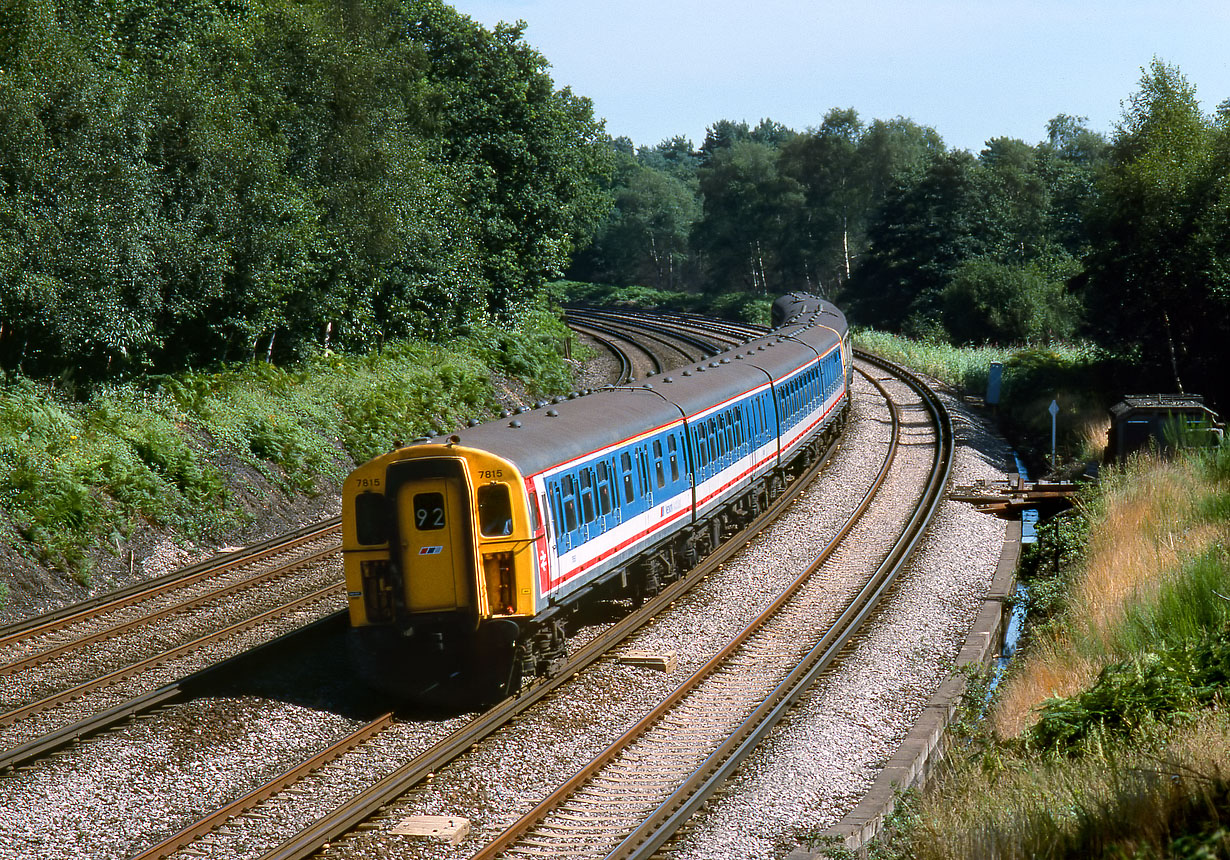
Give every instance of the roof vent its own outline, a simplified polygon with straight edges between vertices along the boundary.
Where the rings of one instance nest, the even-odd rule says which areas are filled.
[[[550,409],[545,413],[549,417],[557,417],[560,415],[556,409]]]
[[[519,420],[510,421],[508,426],[511,428],[519,428],[522,426],[522,422]]]

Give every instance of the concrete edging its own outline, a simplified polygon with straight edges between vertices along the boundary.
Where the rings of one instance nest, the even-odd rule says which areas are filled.
[[[825,837],[835,837],[848,850],[858,850],[878,833],[884,820],[894,809],[898,792],[925,785],[945,754],[946,732],[966,689],[966,677],[957,673],[941,684],[895,754],[885,765],[860,802],[838,822],[825,832]],[[971,629],[956,659],[957,670],[972,664],[988,666],[999,652],[1010,611],[1007,604],[1015,589],[1016,572],[1021,550],[1021,521],[1006,522],[1004,542],[996,572]],[[786,860],[816,860],[825,856],[823,852],[812,852],[799,849],[788,854]]]

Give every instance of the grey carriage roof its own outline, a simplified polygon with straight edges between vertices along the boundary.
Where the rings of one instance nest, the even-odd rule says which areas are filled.
[[[629,386],[605,388],[511,414],[454,433],[462,446],[487,450],[512,462],[527,477],[682,419],[762,384],[784,376],[837,343],[837,336],[826,327],[800,324],[789,327],[789,338],[775,332],[732,349],[719,356],[669,371]],[[844,317],[825,319],[825,325],[844,325]],[[430,442],[443,443],[451,437],[434,437]]]

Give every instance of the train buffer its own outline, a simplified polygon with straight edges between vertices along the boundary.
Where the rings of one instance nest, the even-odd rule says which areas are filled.
[[[1018,477],[1014,480],[987,481],[982,479],[972,485],[955,487],[947,493],[949,499],[973,504],[979,511],[1002,516],[1012,516],[1025,509],[1046,509],[1051,511],[1068,507],[1072,504],[1073,498],[1082,485],[1071,481],[1045,482],[1026,482]]]

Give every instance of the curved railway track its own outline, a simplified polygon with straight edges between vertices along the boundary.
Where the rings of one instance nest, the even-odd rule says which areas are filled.
[[[722,650],[683,683],[672,694],[574,776],[474,856],[476,860],[491,860],[496,857],[551,857],[646,858],[652,856],[721,785],[840,652],[895,579],[943,497],[952,461],[952,431],[945,409],[916,379],[906,377],[928,410],[935,429],[934,456],[921,497],[893,545],[842,613],[799,651],[798,635],[814,627],[826,584],[820,573],[872,506],[896,456],[895,440],[873,487],[854,515],[815,561],[775,601]],[[900,437],[895,407],[893,439]]]
[[[683,728],[693,740],[715,731],[700,732],[701,716],[715,713],[724,733],[712,753],[714,765],[701,785],[688,785],[684,797],[660,799],[661,788],[650,789],[644,772],[599,777],[607,787],[628,798],[631,784],[639,801],[655,797],[661,820],[635,812],[630,820],[635,837],[604,824],[598,826],[607,844],[614,832],[640,846],[659,846],[698,803],[710,794],[836,654],[895,575],[890,562],[872,576],[838,621],[803,655],[781,645],[805,624],[815,600],[799,596],[808,588],[824,590],[817,572],[823,563],[818,561],[717,657],[680,688],[643,721],[677,741]],[[530,687],[409,760],[262,857],[266,860],[308,857],[365,823],[414,787],[427,782],[448,763],[472,749],[548,697],[570,679],[607,656],[632,633],[675,603],[683,594],[738,553],[750,537],[742,531],[692,573],[582,647],[559,675]],[[244,798],[139,856],[143,859],[167,856],[322,766],[318,763],[307,763],[261,786]],[[573,799],[570,823],[552,832],[568,834],[566,839],[528,852],[528,856],[555,856],[573,851],[582,826],[576,809],[593,806]],[[658,776],[671,769],[660,766],[672,761],[689,774],[700,772],[685,754],[657,751],[639,754],[640,761],[657,763]],[[745,680],[765,674],[746,671],[748,665],[765,666],[771,659],[780,665],[781,679],[752,694]],[[804,489],[805,481],[796,481],[757,525],[765,526]],[[904,530],[896,552],[904,555],[925,523],[925,515],[917,515]],[[940,496],[945,474],[943,454],[932,469],[932,498]],[[864,511],[890,469],[894,455],[887,454],[876,482],[863,505]],[[614,746],[604,756],[626,769],[630,754]],[[348,738],[317,760],[343,755],[353,746]],[[508,840],[495,842],[481,856],[494,856],[511,845]],[[643,728],[627,734],[650,738],[655,729]],[[708,683],[708,692],[697,693],[692,687]],[[552,797],[567,797],[571,789],[564,787]],[[594,821],[584,821],[591,841]],[[531,832],[523,822],[518,838]],[[855,528],[856,516],[842,532]],[[365,726],[357,735],[372,732]]]
[[[662,590],[659,594],[579,648],[557,675],[533,682],[517,696],[509,698],[391,772],[264,856],[263,860],[305,858],[362,823],[449,763],[543,701],[566,683],[610,653],[635,632],[666,609],[708,575],[736,554],[750,536],[768,526],[805,488],[807,480],[795,481],[757,521],[724,543],[690,573]],[[190,842],[189,834],[208,832],[236,816],[235,812],[218,812],[168,839],[163,846],[138,856],[143,860],[166,857]],[[253,798],[272,797],[274,783],[293,784],[316,770],[305,763],[250,793]],[[823,462],[817,464],[812,476],[822,468]]]
[[[548,856],[581,850],[581,856],[650,856],[722,782],[825,666],[854,629],[853,622],[840,625],[843,633],[818,631],[818,642],[803,655],[782,647],[805,622],[809,610],[797,608],[808,583],[820,579],[819,568],[800,575],[792,587],[793,599],[784,593],[774,603],[780,613],[765,612],[723,651],[735,663],[714,661],[691,677],[699,678],[694,693],[680,687],[665,703],[674,705],[640,730],[627,732],[646,742],[665,734],[675,746],[684,737],[693,746],[685,756],[669,745],[650,752],[622,752],[614,745],[604,755],[608,765],[594,765],[589,786],[604,785],[638,797],[638,809],[624,811],[619,827],[596,823],[590,813],[576,810],[593,806],[574,799],[572,811],[550,813],[546,804],[509,830],[520,829],[520,835],[491,843],[481,856]],[[414,787],[428,784],[446,765],[480,746],[485,739],[536,707],[547,707],[559,688],[612,654],[648,620],[665,612],[688,591],[735,556],[751,538],[745,530],[721,546],[702,566],[667,588],[638,611],[616,622],[579,647],[559,676],[531,684],[520,694],[482,715],[438,743],[431,745],[263,855],[265,859],[307,857],[354,831],[371,833],[397,812],[397,800]],[[252,813],[258,817],[270,798],[310,791],[302,785],[391,729],[398,722],[387,713],[301,763],[137,856],[145,858],[202,853],[226,827]],[[8,659],[13,677],[72,652],[74,638],[85,647],[124,635],[116,614],[103,621],[87,622],[82,610],[57,613],[69,627],[53,632],[50,617],[0,631],[0,659]],[[665,324],[658,318],[652,342],[659,345],[681,336],[723,351],[725,341],[738,342],[755,332],[754,327],[735,327],[714,338],[712,321],[680,318]],[[690,762],[705,745],[713,767],[679,766],[690,774],[709,772],[697,785],[650,788],[646,772],[628,766],[633,759],[645,763]],[[199,597],[152,598],[137,587],[116,599],[137,606],[152,622],[175,615],[173,606],[193,602]],[[894,574],[876,572],[845,614],[862,616],[889,585]],[[747,690],[748,666],[763,667],[772,661],[780,664],[773,694]],[[545,823],[545,831],[566,837],[547,848],[514,849],[516,840],[540,827],[538,841]],[[805,481],[794,481],[757,524],[763,528],[804,489]],[[122,709],[84,731],[95,731],[169,699],[151,700],[122,713]],[[205,566],[199,565],[165,581],[206,580]],[[68,727],[48,749],[65,744],[80,727]],[[0,758],[0,768],[42,754],[27,749],[25,759]],[[702,729],[708,715],[720,715],[717,728]],[[236,595],[247,588],[232,580],[224,587]],[[637,325],[626,321],[608,325],[616,331]],[[277,552],[273,540],[253,552]],[[326,531],[337,528],[337,519],[321,524]],[[794,620],[783,614],[796,604]],[[911,546],[916,537],[903,539],[902,547]],[[111,613],[126,611],[117,603]],[[698,360],[681,348],[688,361]],[[663,775],[672,768],[656,767]],[[560,798],[571,796],[561,787]]]
[[[626,336],[604,326],[573,323],[570,327],[576,332],[585,336],[597,343],[614,357],[619,366],[618,374],[612,382],[616,385],[626,384],[636,378],[636,359],[622,344],[630,344],[635,351],[644,355],[649,364],[648,374],[660,372],[663,366],[662,359],[654,352],[645,348]]]
[[[650,341],[661,345],[681,355],[683,363],[709,358],[746,341],[752,335],[751,328],[735,324],[724,324],[720,330],[697,322],[694,318],[678,315],[651,315],[640,312],[587,309],[568,309],[567,316],[568,323],[588,326],[601,325],[612,331],[637,338],[641,342]],[[678,365],[677,361],[666,363],[671,367]]]

